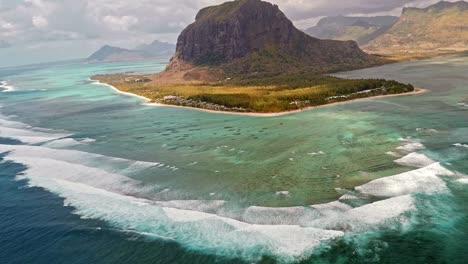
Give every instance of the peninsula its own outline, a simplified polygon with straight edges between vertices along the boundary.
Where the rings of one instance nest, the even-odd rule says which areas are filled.
[[[361,50],[355,41],[322,40],[309,36],[296,28],[277,6],[260,0],[239,0],[205,8],[197,14],[195,22],[188,26],[179,36],[175,54],[163,72],[144,76],[125,74],[101,75],[92,77],[93,80],[108,84],[123,92],[132,93],[146,98],[155,103],[199,108],[217,111],[271,113],[298,110],[316,106],[368,97],[408,93],[414,91],[414,86],[381,79],[366,79],[352,80],[333,77],[326,74],[334,72],[357,69],[381,65],[390,61],[377,56],[370,55]]]

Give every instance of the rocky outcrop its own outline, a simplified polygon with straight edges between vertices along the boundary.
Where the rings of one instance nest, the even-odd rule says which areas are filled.
[[[190,25],[180,34],[177,44],[176,53],[167,69],[172,71],[181,61],[197,66],[206,66],[221,65],[225,70],[234,74],[243,72],[279,71],[287,71],[313,67],[316,72],[325,72],[337,69],[345,69],[358,68],[375,64],[378,60],[362,51],[354,41],[344,41],[322,40],[311,37],[294,27],[293,24],[277,6],[260,0],[239,0],[205,8],[199,12],[194,23]]]

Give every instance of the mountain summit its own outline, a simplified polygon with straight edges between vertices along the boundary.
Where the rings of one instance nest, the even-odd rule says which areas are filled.
[[[168,71],[181,68],[181,65],[204,66],[220,66],[224,72],[230,75],[269,74],[274,74],[299,71],[320,73],[338,70],[361,68],[378,63],[378,59],[362,51],[354,41],[320,40],[309,36],[296,28],[293,24],[277,6],[260,0],[238,0],[202,9],[197,15],[194,23],[190,25],[180,34],[177,44],[176,53],[168,67]]]
[[[365,48],[366,50],[383,54],[388,53],[426,53],[456,51],[461,51],[468,50],[468,2],[463,1],[455,2],[445,2],[443,1],[426,8],[405,8],[399,20],[383,35],[370,42]]]

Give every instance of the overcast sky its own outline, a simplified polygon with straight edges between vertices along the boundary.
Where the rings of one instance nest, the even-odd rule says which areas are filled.
[[[86,57],[101,45],[108,44],[129,48],[156,39],[169,42],[175,42],[177,36],[182,29],[194,20],[194,16],[200,8],[224,2],[223,0],[0,0],[0,66],[6,66]],[[379,15],[388,14],[399,15],[403,6],[412,6],[423,7],[438,2],[438,0],[270,0],[281,8],[292,21],[300,28],[306,28],[314,25],[322,16],[343,15]]]

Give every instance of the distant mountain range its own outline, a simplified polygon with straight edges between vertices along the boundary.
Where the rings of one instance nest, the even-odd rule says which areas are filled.
[[[105,45],[95,52],[89,57],[87,59],[88,62],[107,62],[130,61],[136,61],[152,59],[164,57],[168,57],[173,55],[175,51],[175,45],[173,44],[162,42],[156,40],[149,44],[140,45],[134,49],[127,49]]]
[[[356,17],[336,16],[334,17],[327,17],[320,20],[317,25],[304,31],[309,35],[321,39],[348,40],[354,40],[360,45],[365,44],[383,34],[398,20],[398,17],[390,16],[364,17]]]
[[[468,2],[462,1],[452,3],[443,1],[423,9],[417,8],[405,8],[399,20],[386,32],[368,43],[364,48],[368,51],[375,53],[388,54],[393,53],[428,53],[454,51],[463,51],[468,50]]]

